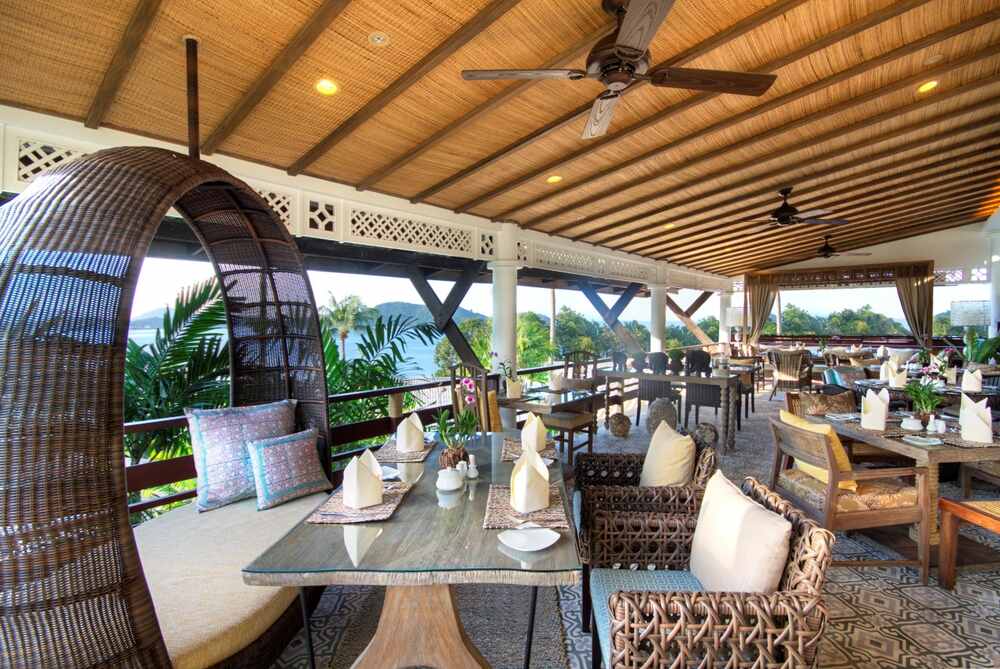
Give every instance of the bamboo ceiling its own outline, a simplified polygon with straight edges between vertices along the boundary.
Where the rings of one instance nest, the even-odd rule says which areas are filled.
[[[200,37],[201,135],[208,149],[288,170],[501,220],[513,220],[525,227],[729,275],[808,259],[827,233],[840,251],[984,220],[1000,201],[1000,0],[678,0],[651,45],[652,63],[777,74],[777,83],[761,98],[635,86],[621,100],[607,136],[587,141],[579,138],[590,103],[602,88],[597,81],[463,81],[459,71],[468,68],[582,67],[588,48],[614,24],[596,0],[281,0],[249,3],[227,0],[37,0],[0,3],[0,102],[184,143],[186,138],[183,34]],[[779,204],[775,190],[794,184],[793,205],[850,220],[850,225],[773,227],[756,221]],[[341,92],[326,98],[313,89],[321,77],[336,81]],[[932,78],[940,85],[922,95],[916,87]],[[384,47],[369,42],[375,31],[389,37]],[[552,173],[564,177],[556,186],[545,183]]]

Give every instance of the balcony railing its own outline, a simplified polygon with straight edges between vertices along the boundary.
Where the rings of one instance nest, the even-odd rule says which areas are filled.
[[[188,455],[164,460],[156,460],[126,467],[127,488],[129,493],[138,493],[153,488],[191,480],[196,477],[193,456]],[[335,471],[337,462],[342,462],[363,451],[365,447],[342,449],[337,448],[364,440],[391,434],[400,419],[409,414],[394,417],[390,416],[339,425],[330,425],[330,444]],[[450,386],[450,378],[432,381],[331,395],[328,400],[331,404],[383,397],[402,396],[407,393]],[[124,433],[130,434],[188,427],[185,416],[172,416],[124,424]],[[186,490],[171,494],[144,499],[129,505],[129,511],[134,513],[192,498],[196,495],[196,490]],[[440,410],[452,408],[450,403],[419,408],[416,411],[425,425],[435,421]],[[520,376],[562,369],[564,365],[560,362],[548,365],[517,370]],[[334,484],[338,484],[339,473],[334,471]],[[491,379],[499,379],[498,374],[492,374]]]

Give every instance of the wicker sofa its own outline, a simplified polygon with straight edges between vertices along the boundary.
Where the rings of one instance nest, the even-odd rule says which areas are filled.
[[[591,581],[594,616],[592,621],[593,665],[620,668],[651,667],[814,667],[817,661],[817,648],[828,618],[820,594],[830,560],[835,536],[755,479],[746,478],[741,485],[742,492],[765,507],[787,518],[792,524],[792,540],[788,560],[777,591],[772,594],[705,592],[689,570],[690,551],[699,512],[700,497],[693,495],[686,499],[672,496],[658,507],[651,500],[643,511],[595,510],[589,529]]]
[[[639,487],[645,454],[582,454],[578,456],[575,471],[573,504],[574,520],[577,529],[578,551],[583,565],[581,623],[585,632],[590,628],[589,565],[591,528],[595,510],[641,511],[668,508],[682,512],[694,508],[696,512],[708,480],[717,470],[717,454],[718,432],[712,424],[698,425],[692,434],[696,447],[696,465],[691,483],[684,486],[658,487]]]

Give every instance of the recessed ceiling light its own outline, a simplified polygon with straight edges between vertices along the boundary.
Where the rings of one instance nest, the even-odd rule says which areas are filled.
[[[376,47],[383,47],[389,44],[390,39],[387,33],[379,31],[371,32],[368,37],[370,44]]]
[[[664,225],[666,226],[663,227],[668,230],[671,229],[673,229],[675,226],[676,225],[672,223]]]
[[[339,92],[339,86],[335,81],[324,78],[317,81],[315,85],[315,90],[321,94],[327,96],[333,95]]]
[[[927,93],[935,89],[938,85],[938,80],[930,80],[920,85],[917,89],[918,93]]]
[[[546,183],[551,184],[555,184],[561,182],[564,178],[560,175],[551,175],[546,178]]]

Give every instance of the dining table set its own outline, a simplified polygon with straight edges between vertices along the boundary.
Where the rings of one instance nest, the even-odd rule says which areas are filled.
[[[463,628],[453,593],[454,585],[525,585],[530,604],[525,646],[525,667],[530,658],[537,587],[577,584],[581,569],[570,505],[560,461],[540,445],[527,454],[522,447],[522,432],[491,432],[477,434],[463,444],[468,460],[463,467],[438,469],[439,455],[448,447],[429,432],[422,459],[406,456],[407,462],[386,462],[377,451],[365,451],[355,466],[362,468],[357,484],[371,483],[366,477],[378,477],[378,497],[367,500],[378,503],[358,509],[345,503],[353,485],[350,478],[313,512],[242,570],[245,584],[299,588],[304,613],[305,592],[310,586],[353,585],[386,587],[385,600],[375,635],[353,666],[357,669],[421,666],[476,668],[489,666]],[[316,666],[308,624],[305,637],[310,667]],[[383,448],[392,453],[394,445],[391,437]]]

